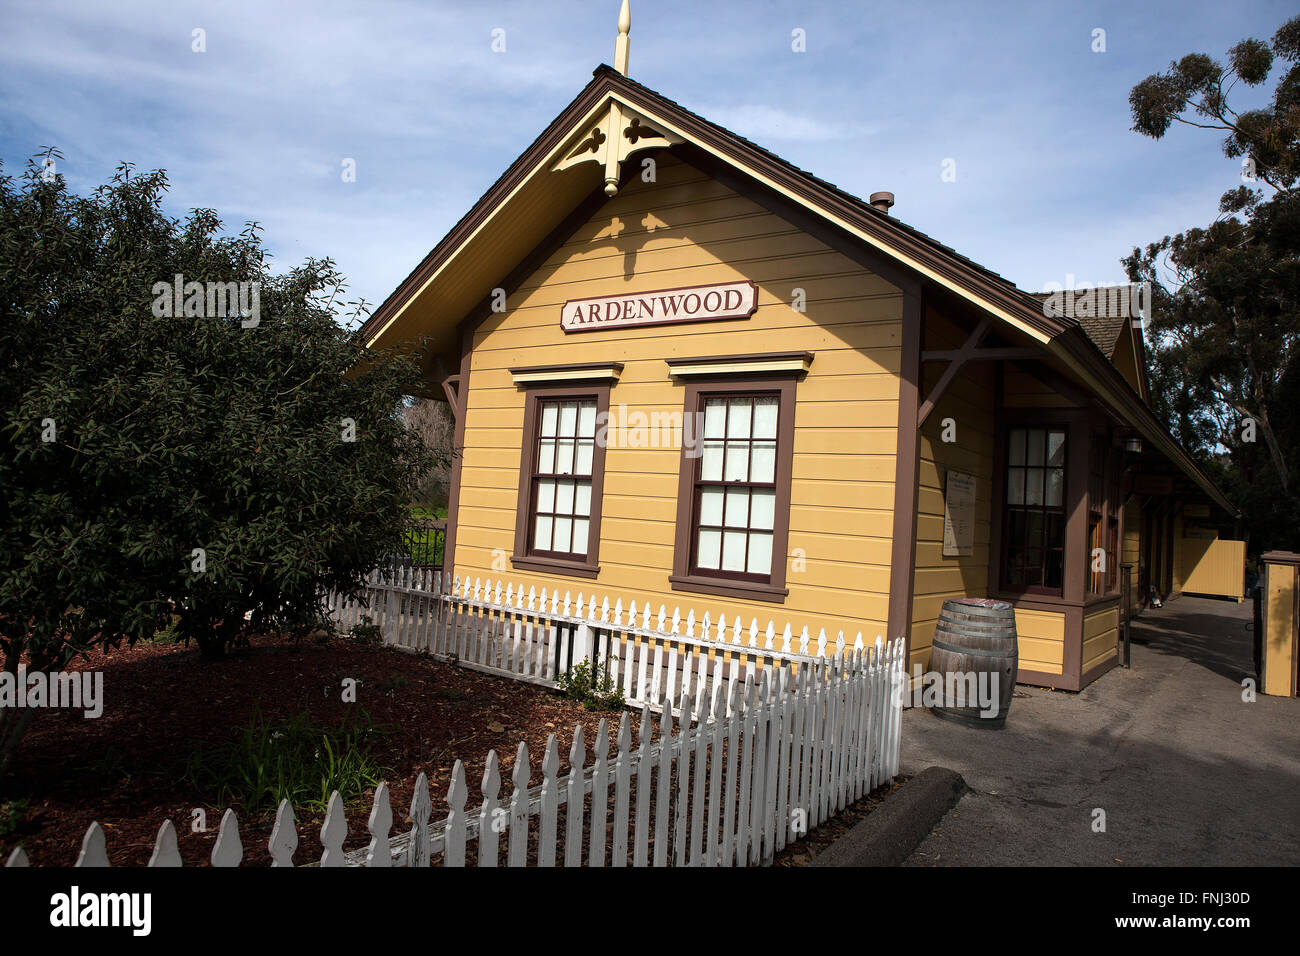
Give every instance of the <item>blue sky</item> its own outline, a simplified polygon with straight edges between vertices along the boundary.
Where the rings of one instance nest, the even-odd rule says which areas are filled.
[[[0,157],[11,174],[42,146],[57,145],[66,156],[59,168],[74,189],[85,192],[107,179],[119,160],[169,171],[173,216],[199,205],[217,208],[231,233],[257,218],[282,270],[309,256],[332,256],[350,278],[351,290],[377,305],[584,85],[599,62],[612,62],[619,0],[438,2],[16,2],[0,1]],[[1266,40],[1295,8],[1283,2],[970,3],[700,2],[632,0],[631,77],[861,197],[883,188],[896,193],[895,215],[1024,287],[1123,281],[1118,259],[1133,247],[1214,218],[1218,195],[1240,182],[1238,163],[1222,157],[1218,133],[1179,128],[1157,143],[1131,132],[1126,95],[1134,84],[1188,51],[1219,56],[1246,35]],[[805,30],[807,52],[791,52],[791,32]],[[1091,52],[1095,28],[1105,29],[1106,52]],[[342,182],[342,162],[356,160],[356,182]],[[505,30],[505,53],[491,52],[492,32]],[[194,29],[205,30],[206,52],[192,51]],[[941,177],[946,159],[955,160],[955,182]],[[1263,94],[1247,90],[1239,103],[1257,103]]]

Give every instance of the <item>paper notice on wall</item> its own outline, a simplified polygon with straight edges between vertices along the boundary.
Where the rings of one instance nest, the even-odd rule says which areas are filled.
[[[971,475],[949,471],[946,479],[943,556],[970,556],[973,552],[973,540],[975,509],[975,478]]]

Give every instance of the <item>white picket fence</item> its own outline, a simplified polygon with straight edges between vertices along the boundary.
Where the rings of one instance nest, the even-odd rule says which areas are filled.
[[[850,645],[841,630],[832,641],[822,628],[814,639],[805,624],[796,635],[788,623],[779,633],[771,620],[761,632],[756,618],[745,629],[740,615],[698,616],[691,608],[684,619],[679,607],[670,614],[662,603],[655,615],[649,602],[629,604],[579,593],[575,603],[571,592],[525,590],[522,584],[454,578],[433,569],[400,568],[371,573],[362,602],[329,595],[330,613],[344,631],[368,618],[379,628],[387,644],[440,657],[468,667],[553,687],[558,676],[583,660],[595,658],[630,706],[648,704],[656,712],[668,702],[675,704],[684,692],[693,699],[711,695],[716,684],[726,685],[726,700],[742,681],[789,665],[796,673],[810,662],[869,649],[860,632]],[[874,644],[878,656],[883,643],[878,636]]]
[[[628,712],[622,713],[611,761],[606,720],[600,720],[590,766],[581,725],[575,731],[567,775],[561,776],[557,739],[551,734],[541,764],[542,784],[531,787],[532,769],[526,744],[519,743],[509,798],[503,799],[496,751],[488,753],[479,806],[466,810],[469,795],[462,761],[454,764],[445,817],[435,822],[426,775],[417,778],[406,831],[391,837],[393,817],[386,783],[379,786],[366,824],[367,848],[344,852],[348,829],[342,798],[333,793],[321,831],[321,866],[499,866],[504,848],[506,866],[741,866],[769,864],[778,851],[896,774],[904,671],[902,641],[883,647],[861,648],[794,668],[790,662],[734,685],[715,680],[711,698],[699,682],[695,700],[684,690],[676,707],[661,707],[655,742],[650,706],[643,703],[637,748],[633,748]],[[273,866],[291,866],[299,838],[288,801],[281,803],[268,846]],[[210,859],[213,866],[239,866],[244,854],[235,813],[225,811]],[[108,866],[105,831],[95,822],[87,830],[76,866]],[[175,828],[166,820],[159,832],[149,866],[181,866]],[[6,866],[29,865],[21,847],[12,853]]]

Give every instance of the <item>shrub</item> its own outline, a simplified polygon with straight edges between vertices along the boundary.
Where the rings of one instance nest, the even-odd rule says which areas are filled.
[[[603,711],[620,711],[625,705],[623,690],[618,687],[609,673],[601,667],[598,656],[595,660],[583,661],[559,676],[557,686],[564,696],[580,703],[588,710]]]

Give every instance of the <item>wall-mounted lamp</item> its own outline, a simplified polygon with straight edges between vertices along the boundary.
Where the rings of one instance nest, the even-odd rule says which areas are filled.
[[[1142,451],[1142,439],[1137,436],[1130,436],[1125,439],[1124,447],[1126,452],[1133,454],[1140,454]]]

